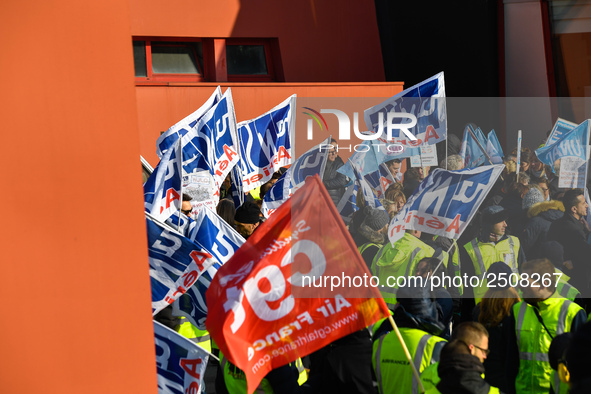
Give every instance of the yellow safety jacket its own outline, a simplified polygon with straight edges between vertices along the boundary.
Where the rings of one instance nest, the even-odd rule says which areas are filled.
[[[519,354],[519,373],[515,382],[516,393],[545,393],[549,391],[551,379],[553,378],[553,371],[549,364],[548,352],[552,339],[558,335],[570,331],[573,319],[582,308],[573,302],[560,296],[556,292],[549,298],[538,303],[536,309],[524,301],[517,303],[512,307],[515,318],[515,329]],[[544,323],[543,326],[536,314],[536,310]]]
[[[220,353],[220,365],[223,371],[224,382],[229,393],[230,394],[247,394],[247,386],[246,377],[243,371],[231,363]],[[298,382],[300,386],[307,381],[307,373],[303,365],[301,358],[294,361],[299,373]],[[265,377],[263,379],[255,390],[255,393],[259,394],[266,393],[264,394],[274,393],[270,383]]]
[[[511,269],[513,273],[518,273],[518,257],[520,245],[519,239],[513,236],[509,236],[496,244],[491,242],[479,242],[475,239],[463,246],[470,257],[475,270],[475,274],[481,279],[492,264],[499,261],[505,262]],[[473,287],[475,303],[478,304],[488,289],[486,277],[484,278],[477,287]]]
[[[204,349],[211,354],[212,349],[210,337],[209,332],[205,330],[200,330],[184,317],[180,317],[180,325],[177,332],[184,337],[189,339]]]
[[[371,271],[373,275],[379,277],[380,292],[389,308],[392,309],[396,303],[396,294],[398,287],[396,282],[398,278],[403,276],[407,278],[416,273],[416,267],[419,261],[426,257],[432,257],[434,253],[434,249],[409,233],[405,233],[403,237],[395,243],[394,248],[391,243],[386,243],[377,253],[372,263]],[[447,253],[445,253],[444,263],[447,267]]]
[[[398,338],[394,331],[380,337],[373,345],[372,365],[378,382],[379,393],[419,393],[419,385],[414,375]],[[447,341],[442,338],[431,335],[424,331],[417,329],[403,327],[399,329],[403,339],[412,357],[415,368],[420,373],[429,365],[439,361],[439,355],[442,347]]]

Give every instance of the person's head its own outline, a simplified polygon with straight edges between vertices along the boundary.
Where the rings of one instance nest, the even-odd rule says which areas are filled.
[[[411,167],[406,170],[404,174],[404,178],[403,182],[406,183],[410,183],[408,182],[415,181],[420,182],[421,178],[421,172],[418,167]]]
[[[565,208],[565,213],[570,214],[578,220],[583,216],[587,215],[587,204],[584,197],[584,193],[582,189],[572,189],[565,192],[562,200]]]
[[[258,205],[250,201],[246,201],[236,210],[235,219],[236,229],[243,237],[248,238],[254,231],[258,226],[260,222],[260,209]]]
[[[540,161],[536,155],[534,154],[532,157],[532,159],[530,165],[531,170],[536,172],[537,173],[541,172],[544,168],[544,164]]]
[[[388,225],[390,218],[388,212],[384,209],[378,209],[367,206],[364,209],[366,215],[363,223],[369,227],[372,231],[383,233],[387,231]]]
[[[522,267],[522,273],[525,280],[520,280],[520,285],[524,299],[531,304],[547,299],[554,293],[556,286],[555,287],[556,276],[554,275],[555,269],[554,265],[546,258],[545,258],[526,261]]]
[[[507,226],[506,220],[509,216],[508,211],[502,207],[497,205],[493,205],[487,207],[483,209],[481,218],[482,222],[482,229],[484,232],[488,232],[492,235],[494,235],[500,239],[505,234]]]
[[[218,204],[216,210],[217,214],[232,227],[235,228],[235,216],[236,212],[235,205],[233,201],[229,199],[221,199]]]
[[[191,203],[192,197],[184,193],[183,192],[182,199],[181,212],[187,216],[191,216],[190,215],[192,211],[192,207]]]
[[[273,179],[272,177],[272,179],[265,183],[266,184],[261,185],[259,193],[260,200],[263,200],[266,194],[273,186],[276,182],[276,179]]]
[[[397,176],[400,171],[401,161],[400,159],[394,159],[387,162],[387,166],[392,176],[393,176],[395,180]]]
[[[477,321],[486,327],[492,328],[496,327],[509,315],[514,304],[521,301],[519,294],[515,288],[509,286],[505,288],[496,287],[494,288],[489,288],[483,297],[480,303],[480,313]],[[510,279],[507,275],[506,279]]]
[[[461,156],[457,154],[452,154],[454,155],[450,155],[445,159],[440,162],[440,168],[450,170],[448,171],[460,170],[464,168],[464,161]]]
[[[519,177],[518,175],[519,183],[521,183],[523,185],[528,186],[530,182],[531,178],[526,172],[520,172]]]
[[[541,178],[537,180],[537,184],[540,188],[543,194],[544,198],[544,200],[549,200],[550,190],[550,184],[547,178]]]
[[[229,173],[224,180],[222,184],[222,188],[226,190],[230,190],[231,184],[231,176]]]
[[[490,352],[488,346],[489,333],[483,325],[478,322],[464,322],[460,324],[453,330],[451,338],[453,340],[458,340],[466,344],[471,354],[479,358],[480,362],[484,362]]]
[[[523,198],[522,203],[522,210],[527,211],[536,204],[540,203],[544,201],[544,197],[542,193],[536,185],[536,187],[532,186]]]
[[[531,163],[533,159],[534,153],[530,150],[524,150],[521,152],[520,163],[520,173],[528,171],[530,168]]]
[[[441,308],[435,300],[431,292],[429,283],[424,287],[422,283],[414,282],[409,280],[398,288],[396,295],[398,305],[394,311],[394,317],[396,321],[405,321],[415,328],[420,329],[434,335],[438,335],[443,331],[445,327],[441,320]]]
[[[420,260],[416,267],[416,275],[421,276],[423,279],[427,279],[428,277],[432,277],[435,270],[438,266],[440,261],[438,258],[428,257]]]
[[[327,155],[328,161],[334,162],[336,159],[338,155],[338,144],[336,140],[332,138],[331,137],[330,145],[332,145],[333,146],[329,148],[328,153],[328,157]]]
[[[396,205],[396,212],[400,212],[400,211],[406,202],[406,198],[403,192],[402,191],[398,191],[394,197],[394,201]]]
[[[386,190],[385,194],[385,198],[392,201],[395,201],[396,196],[399,192],[403,192],[403,186],[402,184],[397,182],[390,185]]]

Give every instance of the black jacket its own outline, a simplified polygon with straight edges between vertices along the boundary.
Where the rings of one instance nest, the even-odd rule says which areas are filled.
[[[527,214],[529,218],[525,226],[525,228],[520,238],[522,248],[529,259],[546,257],[538,254],[538,252],[543,243],[547,240],[547,235],[553,222],[561,218],[564,214],[564,206],[560,201],[554,200],[546,201],[536,204],[529,209]]]
[[[583,297],[588,297],[590,293],[589,285],[589,281],[591,274],[591,246],[587,242],[587,238],[589,233],[584,224],[575,218],[569,213],[565,213],[563,217],[553,222],[549,228],[547,239],[557,241],[563,246],[564,254],[564,260],[571,260],[574,268],[569,274],[571,278],[570,283],[583,293]]]
[[[483,365],[477,357],[469,354],[453,354],[441,359],[438,366],[438,374],[441,380],[437,385],[437,389],[443,394],[485,394],[489,393],[491,386],[483,379],[481,375],[485,370]]]

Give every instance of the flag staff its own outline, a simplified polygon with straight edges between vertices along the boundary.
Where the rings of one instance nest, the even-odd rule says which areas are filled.
[[[412,358],[403,338],[402,337],[400,332],[391,314],[390,316],[389,314],[388,319],[394,330],[400,342],[411,367],[415,378],[418,381],[420,393],[425,393],[425,390],[420,378],[419,374],[415,366]]]

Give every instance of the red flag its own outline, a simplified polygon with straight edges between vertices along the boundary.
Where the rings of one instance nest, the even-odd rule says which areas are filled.
[[[253,392],[266,374],[272,370],[313,352],[342,337],[374,323],[389,314],[388,310],[375,285],[367,268],[319,177],[311,178],[265,222],[261,225],[231,259],[219,269],[206,294],[208,309],[207,328],[224,356],[246,373],[249,394]]]

